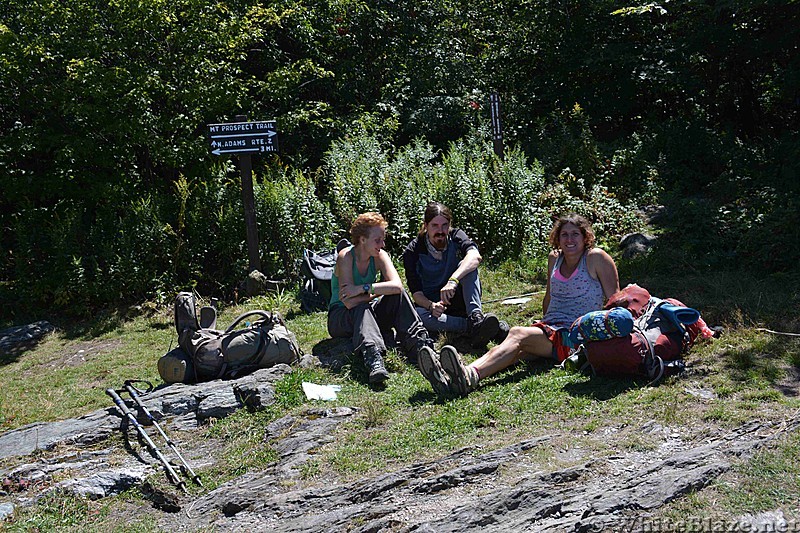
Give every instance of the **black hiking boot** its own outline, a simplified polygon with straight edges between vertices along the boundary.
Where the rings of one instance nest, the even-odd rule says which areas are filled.
[[[484,349],[489,341],[495,338],[498,334],[500,330],[500,320],[493,314],[484,315],[481,311],[474,311],[468,318],[468,323],[467,334],[473,347],[477,348]]]
[[[510,331],[510,327],[507,322],[503,321],[499,321],[499,328],[498,333],[494,336],[493,341],[497,344],[502,343],[507,337]]]
[[[414,338],[409,338],[404,345],[407,346],[405,355],[407,363],[417,366],[420,351],[425,347],[433,349],[434,345],[434,341],[428,336],[427,332],[423,331]]]
[[[380,384],[389,379],[389,374],[384,365],[382,354],[377,348],[371,347],[364,350],[364,362],[369,374],[369,384]]]

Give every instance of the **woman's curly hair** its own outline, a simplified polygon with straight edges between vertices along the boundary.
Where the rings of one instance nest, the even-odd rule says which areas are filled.
[[[574,225],[579,228],[584,238],[584,244],[587,251],[595,246],[596,239],[591,224],[587,219],[580,215],[571,213],[564,216],[560,216],[555,222],[553,227],[549,235],[549,242],[553,249],[557,249],[560,247],[559,240],[559,236],[563,226],[569,223]]]
[[[351,241],[356,245],[360,243],[360,237],[369,238],[369,233],[372,228],[380,226],[385,229],[388,227],[388,223],[380,213],[374,212],[366,212],[357,216],[350,229]]]

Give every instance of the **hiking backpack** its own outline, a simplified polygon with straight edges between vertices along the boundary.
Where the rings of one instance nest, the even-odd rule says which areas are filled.
[[[311,312],[327,310],[331,297],[331,280],[336,261],[337,254],[335,250],[318,253],[308,249],[304,249],[300,271],[303,278],[303,285],[300,292],[301,302],[301,309],[306,312]]]
[[[300,270],[303,285],[300,291],[301,309],[306,312],[311,312],[327,310],[332,294],[332,288],[331,281],[338,256],[338,252],[351,244],[347,239],[341,239],[334,249],[320,253],[309,249],[304,249]]]
[[[696,310],[687,307],[677,300],[671,299],[662,300],[649,295],[646,290],[632,284],[610,298],[606,306],[625,306],[634,318],[631,333],[601,340],[588,340],[577,350],[586,356],[586,368],[590,367],[594,374],[604,376],[643,376],[655,383],[665,376],[680,373],[684,368],[683,355],[694,342],[698,334],[708,338],[710,332]],[[575,321],[573,328],[587,321],[582,317]]]
[[[213,379],[237,377],[260,368],[267,368],[279,363],[291,364],[299,361],[301,353],[294,333],[288,330],[279,314],[260,310],[249,311],[241,314],[224,332],[207,326],[216,325],[216,317],[207,312],[204,318],[202,310],[200,323],[191,314],[196,307],[192,293],[180,293],[176,299],[175,309],[176,313],[175,322],[178,331],[179,347],[160,358],[158,366],[160,375],[167,383],[182,382],[187,383],[208,381]],[[244,322],[244,327],[236,328]]]

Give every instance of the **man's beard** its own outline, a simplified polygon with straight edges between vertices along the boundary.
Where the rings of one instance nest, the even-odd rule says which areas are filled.
[[[432,240],[431,238],[431,243],[438,249],[444,249],[447,244],[447,233],[437,233],[439,234],[434,234]]]

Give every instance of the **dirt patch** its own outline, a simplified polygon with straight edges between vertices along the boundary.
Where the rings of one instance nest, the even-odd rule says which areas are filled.
[[[800,396],[800,368],[792,366],[787,368],[785,377],[774,386],[787,397],[796,397]]]
[[[107,340],[95,340],[78,343],[65,347],[65,350],[51,359],[24,372],[23,376],[39,373],[42,368],[51,369],[70,367],[77,367],[96,357],[107,354],[119,348],[124,342],[120,339],[111,339]]]
[[[74,346],[68,351],[64,352],[62,357],[51,361],[46,364],[47,367],[77,367],[92,359],[101,355],[106,354],[118,348],[124,343],[119,339],[111,339],[113,340],[95,341],[90,341],[81,343]]]

